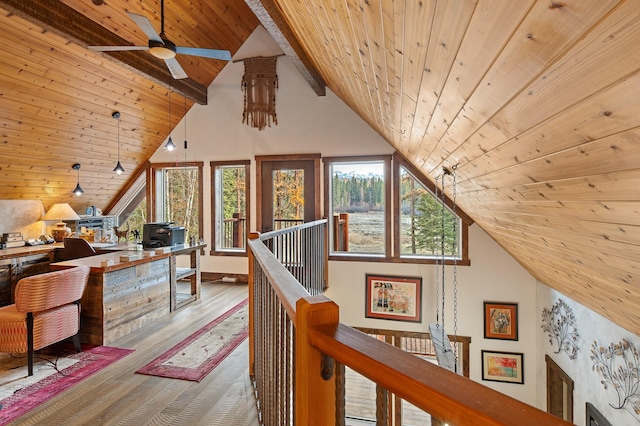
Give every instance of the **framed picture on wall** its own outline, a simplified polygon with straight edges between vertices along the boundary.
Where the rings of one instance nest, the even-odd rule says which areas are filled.
[[[484,301],[484,338],[489,339],[518,340],[518,305],[514,303],[490,302]]]
[[[482,350],[482,380],[504,382],[520,384],[524,384],[523,353],[502,352]]]
[[[422,277],[410,277],[390,276],[366,274],[366,290],[365,317],[370,318],[384,319],[413,322],[421,322]]]

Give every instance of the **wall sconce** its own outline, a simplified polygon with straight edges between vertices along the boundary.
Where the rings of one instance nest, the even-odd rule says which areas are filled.
[[[117,164],[113,170],[116,174],[120,175],[125,171],[120,162],[120,155],[119,157],[120,149],[119,127],[120,119],[120,112],[117,111],[113,112],[112,117],[117,120],[117,128],[118,126],[117,135]]]
[[[73,193],[77,196],[79,196],[83,194],[84,192],[80,185],[79,180],[79,171],[81,166],[78,162],[71,167],[75,170],[77,170],[78,174],[77,183],[76,187],[73,191]]]

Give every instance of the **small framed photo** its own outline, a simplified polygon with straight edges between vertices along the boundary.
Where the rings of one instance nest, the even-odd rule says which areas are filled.
[[[482,380],[504,382],[520,384],[524,384],[523,353],[502,352],[482,350]]]
[[[515,303],[489,302],[484,301],[484,338],[489,339],[518,340],[518,305]]]
[[[366,318],[372,318],[414,322],[421,322],[422,277],[409,277],[389,276],[366,274],[366,291],[365,314]]]

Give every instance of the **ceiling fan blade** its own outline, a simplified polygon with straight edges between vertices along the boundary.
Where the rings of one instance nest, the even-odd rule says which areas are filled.
[[[201,48],[183,47],[176,47],[176,53],[202,57],[215,59],[226,60],[231,60],[231,53],[227,50],[222,50]]]
[[[148,19],[144,16],[136,14],[129,12],[127,12],[129,16],[144,33],[147,37],[151,40],[162,42],[162,40],[160,36],[153,27]]]
[[[175,58],[170,58],[172,59],[165,59],[165,62],[168,68],[172,75],[175,79],[183,79],[188,78],[187,74],[186,73]]]
[[[105,51],[132,51],[145,50],[149,50],[149,46],[87,46],[90,50],[107,52]]]

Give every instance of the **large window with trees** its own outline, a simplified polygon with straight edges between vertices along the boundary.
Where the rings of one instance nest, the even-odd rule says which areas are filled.
[[[372,260],[377,258],[387,261],[432,263],[444,257],[446,262],[469,263],[467,245],[468,225],[473,222],[445,195],[398,153],[391,156],[343,157],[324,158],[325,168],[325,211],[329,219],[330,257],[335,260]]]
[[[390,156],[367,156],[366,157],[324,158],[325,166],[326,198],[328,202],[325,209],[330,219],[330,253],[349,256],[360,255],[387,257],[390,253],[389,225],[390,221],[389,211],[390,186],[388,182],[390,167]]]
[[[152,188],[150,192],[153,199],[151,206],[152,210],[151,216],[155,222],[168,222],[185,228],[185,239],[187,243],[193,239],[198,240],[202,238],[202,186],[202,174],[203,162],[192,163],[154,164],[150,168]]]
[[[242,161],[211,162],[212,176],[212,245],[214,254],[225,255],[246,255],[246,242],[248,225],[250,221],[249,213],[250,175],[250,160]]]
[[[443,255],[450,258],[460,258],[460,253],[459,231],[461,224],[460,218],[454,215],[450,208],[446,205],[441,193],[435,194],[410,173],[405,166],[399,165],[400,170],[399,177],[399,229],[400,237],[399,252],[400,256],[411,257],[417,256],[436,257]]]
[[[430,181],[414,166],[399,153],[394,153],[393,161],[394,224],[393,228],[394,242],[394,257],[400,261],[432,263],[436,261],[455,262],[464,265],[469,265],[468,250],[468,226],[474,222],[454,203],[456,202],[449,196],[454,194],[454,176],[441,173],[437,183],[438,187]],[[442,189],[443,182],[444,178],[444,194]]]

